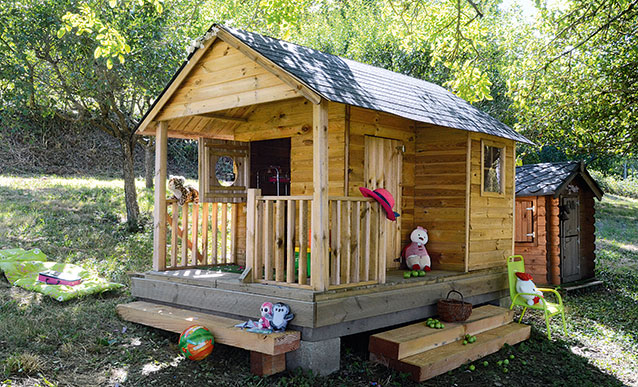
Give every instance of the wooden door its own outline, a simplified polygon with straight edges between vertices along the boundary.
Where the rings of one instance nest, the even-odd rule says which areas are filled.
[[[383,188],[389,191],[393,196],[395,200],[394,211],[401,213],[402,179],[403,141],[370,136],[365,136],[365,149],[364,176],[366,187],[372,190],[379,188]],[[384,221],[387,243],[386,268],[398,268],[399,264],[393,260],[400,256],[401,246],[401,218],[398,218],[396,222]]]
[[[563,283],[578,280],[580,279],[580,236],[579,213],[579,202],[578,197],[561,197],[560,202],[560,212],[559,216],[561,221],[560,235],[561,243],[561,275]]]

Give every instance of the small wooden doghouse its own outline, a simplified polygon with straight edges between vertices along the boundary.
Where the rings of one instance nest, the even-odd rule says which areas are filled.
[[[524,256],[527,271],[531,273],[536,283],[557,285],[594,277],[595,253],[595,213],[594,198],[601,199],[604,192],[587,171],[583,162],[572,161],[571,162],[545,163],[525,165],[516,168],[516,202],[515,253]]]
[[[315,342],[407,322],[433,314],[436,302],[452,288],[462,291],[469,302],[488,302],[507,296],[506,257],[513,253],[515,141],[529,142],[526,138],[439,86],[424,81],[257,34],[215,25],[180,69],[139,125],[138,134],[156,136],[155,229],[153,271],[132,278],[132,296],[161,303],[243,318],[254,318],[264,300],[288,303],[296,315],[290,326],[302,332],[302,341]],[[166,137],[198,139],[199,145],[199,184],[202,203],[181,206],[166,197]],[[418,279],[405,280],[396,260],[417,224],[428,229],[430,239],[427,248],[433,259],[433,271]],[[386,219],[377,202],[360,194],[359,187],[388,189],[396,200],[395,210],[402,214],[396,223]],[[233,262],[247,267],[242,275],[196,270]]]

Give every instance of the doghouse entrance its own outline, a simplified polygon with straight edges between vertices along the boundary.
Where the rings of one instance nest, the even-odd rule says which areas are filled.
[[[251,174],[250,187],[261,189],[263,196],[286,196],[290,195],[290,162],[291,140],[290,138],[259,141],[251,141],[250,161],[250,168]]]
[[[580,270],[580,248],[579,203],[578,197],[567,197],[563,196],[561,199],[560,211],[561,231],[560,229],[561,252],[561,270],[562,282],[569,282],[581,279]]]

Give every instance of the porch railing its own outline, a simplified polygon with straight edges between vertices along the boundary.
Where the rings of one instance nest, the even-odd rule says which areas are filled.
[[[259,190],[250,189],[248,193],[247,212],[247,230],[246,254],[247,266],[251,267],[252,281],[288,286],[311,288],[309,278],[318,274],[321,267],[312,267],[310,256],[311,246],[310,227],[312,215],[312,196],[261,196]],[[343,287],[385,282],[385,227],[377,205],[371,199],[360,197],[329,197],[330,213],[330,250],[329,255],[313,262],[320,262],[329,267],[330,279],[329,289]]]
[[[211,266],[236,263],[237,217],[237,204],[217,203],[202,203],[198,204],[188,203],[180,206],[176,199],[170,199],[166,201],[167,215],[167,256],[166,269],[176,269]]]

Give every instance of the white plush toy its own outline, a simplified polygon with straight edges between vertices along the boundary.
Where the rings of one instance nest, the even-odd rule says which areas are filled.
[[[515,275],[517,276],[516,291],[519,293],[524,293],[535,294],[538,296],[526,295],[522,295],[520,296],[527,300],[527,304],[531,306],[537,304],[543,296],[542,291],[538,290],[536,286],[532,280],[533,280],[532,276],[527,273],[521,272],[516,272]]]
[[[425,246],[428,240],[427,230],[420,226],[419,226],[411,232],[410,238],[412,242],[404,249],[403,253],[408,269],[417,270],[431,271],[431,260]]]

